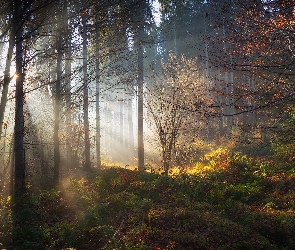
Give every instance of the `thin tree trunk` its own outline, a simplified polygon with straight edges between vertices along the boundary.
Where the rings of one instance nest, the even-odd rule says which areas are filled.
[[[230,100],[229,85],[228,68],[227,70],[228,65],[226,65],[224,76],[225,88],[225,111],[227,128],[226,129],[228,134],[230,132],[231,126],[230,108]],[[226,40],[225,32],[225,28],[223,23],[223,46],[224,52],[226,57],[227,55],[227,51],[226,44],[225,40]]]
[[[97,168],[101,168],[101,147],[100,120],[100,66],[99,47],[99,36],[100,38],[99,31],[99,21],[98,8],[97,3],[96,8],[96,40],[95,44],[96,60],[96,154]]]
[[[3,166],[2,179],[1,181],[0,179],[0,186],[3,187],[3,197],[7,197],[7,195],[12,195],[12,192],[10,192],[9,187],[7,191],[4,187],[6,186],[7,178],[7,172],[9,172],[8,174],[9,178],[11,181],[10,183],[13,183],[13,178],[11,170],[11,167],[13,170],[13,163],[14,165],[13,159],[13,155],[14,155],[13,151],[14,147],[14,143],[12,140],[12,143],[10,143],[8,154],[8,159],[5,166]],[[6,136],[6,128],[5,130],[5,138]],[[4,153],[5,151],[5,145],[4,147]],[[9,183],[9,181],[7,182]]]
[[[205,79],[206,89],[208,85],[209,87],[209,52],[208,54],[209,43],[207,39],[207,31],[206,24],[206,20],[204,17],[204,21],[205,37],[205,45],[204,43],[205,51]],[[212,125],[212,120],[209,116],[208,120],[207,131],[207,136],[209,139],[211,135]]]
[[[169,170],[171,166],[171,161],[172,149],[174,142],[174,138],[169,138],[170,141],[165,140],[165,145],[162,145],[162,151],[163,163],[164,175],[167,176],[169,175]]]
[[[10,180],[9,191],[9,195],[13,197],[14,193],[14,172],[15,156],[14,152],[12,152],[11,156],[10,169]],[[14,150],[14,140],[12,143],[13,150]]]
[[[83,93],[84,97],[83,100],[84,118],[84,122],[85,140],[84,138],[85,144],[85,160],[84,167],[87,171],[91,168],[90,155],[90,147],[89,128],[89,124],[88,105],[89,105],[88,100],[88,86],[87,65],[87,37],[86,16],[86,10],[82,15],[83,35],[82,33],[83,41]]]
[[[55,92],[54,109],[54,132],[53,136],[54,146],[54,176],[53,183],[56,188],[59,184],[60,166],[60,150],[59,137],[60,115],[61,92],[61,86],[62,64],[62,38],[60,33],[57,38],[57,57],[56,78]]]
[[[138,77],[137,81],[138,89],[138,170],[140,171],[144,171],[144,151],[143,130],[143,44],[144,26],[143,21],[144,23],[144,7],[142,2],[140,1],[139,5],[139,9],[140,15],[139,13],[140,21],[139,19],[138,38]]]
[[[66,117],[66,152],[68,161],[67,164],[70,164],[71,168],[74,163],[72,159],[73,154],[72,149],[71,139],[72,129],[71,122],[72,124],[71,111],[71,69],[72,57],[71,36],[71,27],[69,14],[67,9],[67,5],[65,3],[64,9],[64,13],[66,13],[67,17],[66,19],[65,17],[65,27],[67,27],[66,39],[65,58],[66,59],[65,66],[65,78],[64,83],[65,95]]]
[[[207,40],[207,35],[208,37],[207,32],[206,23],[206,19],[204,19],[204,23],[205,35],[205,57],[206,59],[205,64],[205,68],[206,84],[209,79],[209,56],[208,52],[209,42]]]
[[[15,27],[13,27],[16,24],[12,24],[12,27],[10,33],[9,40],[8,52],[7,53],[5,69],[4,74],[3,86],[1,99],[0,110],[0,141],[1,139],[2,131],[4,119],[5,110],[7,102],[8,91],[10,80],[10,70],[13,52],[13,50],[15,43]]]
[[[163,168],[165,176],[168,176],[169,165],[167,157],[166,146],[165,144],[163,151],[162,152],[163,164]]]
[[[229,88],[230,96],[230,122],[231,126],[233,126],[235,122],[234,121],[235,108],[234,105],[234,77],[233,66],[232,49],[230,44],[229,48],[230,52],[230,84]]]

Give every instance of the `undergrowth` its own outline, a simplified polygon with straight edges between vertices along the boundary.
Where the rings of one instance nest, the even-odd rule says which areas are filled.
[[[291,163],[281,164],[262,158],[253,159],[239,153],[234,153],[221,149],[204,157],[195,167],[186,173],[176,170],[171,170],[169,178],[158,173],[139,172],[120,168],[112,168],[99,171],[90,178],[72,179],[68,189],[60,191],[52,190],[31,194],[23,212],[24,227],[16,230],[12,227],[11,206],[9,199],[1,201],[0,247],[8,249],[125,249],[131,250],[158,249],[174,250],[182,249],[294,249],[295,241],[295,177],[295,166]],[[17,243],[14,239],[17,233]]]

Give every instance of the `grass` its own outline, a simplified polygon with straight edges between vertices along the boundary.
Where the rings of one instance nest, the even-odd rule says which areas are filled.
[[[140,172],[121,168],[111,168],[97,172],[87,179],[83,178],[72,179],[66,191],[44,190],[31,195],[23,212],[24,227],[17,230],[12,228],[9,200],[1,201],[0,248],[23,249],[124,249],[132,250],[155,249],[182,249],[293,249],[295,242],[295,177],[294,164],[280,164],[264,159],[252,159],[240,154],[231,154],[227,151],[220,150],[215,154],[208,155],[189,172],[172,170],[169,177],[156,173]],[[18,241],[12,241],[17,234]]]

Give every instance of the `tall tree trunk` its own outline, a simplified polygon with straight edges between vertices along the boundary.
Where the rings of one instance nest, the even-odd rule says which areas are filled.
[[[83,39],[83,97],[84,120],[84,124],[85,140],[84,138],[85,146],[85,161],[84,166],[85,170],[89,170],[91,168],[90,155],[90,146],[89,129],[89,125],[88,104],[89,106],[88,99],[88,86],[87,65],[87,37],[86,16],[86,11],[82,13],[82,17],[83,33],[82,35]]]
[[[233,65],[232,48],[230,44],[229,48],[230,54],[230,83],[229,87],[230,103],[230,125],[233,126],[235,122],[234,121],[235,108],[234,105],[234,78]]]
[[[205,42],[204,46],[205,48],[205,84],[206,86],[204,87],[208,88],[209,84],[209,53],[208,51],[209,45],[206,25],[206,16],[204,19],[205,38]],[[213,122],[211,117],[208,118],[207,133],[207,137],[210,138],[211,136],[212,126],[212,122]]]
[[[10,70],[13,52],[13,50],[15,43],[15,27],[12,27],[16,24],[12,24],[12,26],[9,37],[9,44],[8,49],[4,74],[3,86],[1,99],[0,110],[0,141],[1,139],[2,131],[4,119],[5,110],[7,102],[8,91],[10,80]]]
[[[59,137],[60,115],[61,93],[61,86],[62,64],[62,38],[61,34],[58,34],[57,41],[57,56],[56,77],[55,93],[54,104],[54,132],[53,136],[54,146],[54,177],[53,181],[55,187],[59,185],[60,165],[60,148]],[[59,28],[57,32],[61,32]]]
[[[96,19],[96,39],[95,43],[96,63],[96,73],[95,77],[96,81],[96,164],[97,168],[101,168],[101,147],[100,118],[100,69],[99,40],[100,36],[99,31],[99,21],[98,2],[96,5],[96,11],[95,15]]]
[[[229,84],[228,69],[228,65],[225,65],[224,81],[225,85],[225,110],[226,120],[227,128],[226,126],[227,133],[230,133],[231,127],[230,107],[230,99]],[[225,55],[225,57],[227,56],[227,52],[226,41],[225,28],[223,23],[223,47]]]
[[[70,5],[65,3],[64,8],[64,12],[67,16],[67,18],[65,18],[65,27],[67,27],[66,37],[65,54],[65,74],[64,85],[65,95],[66,117],[66,152],[68,161],[67,164],[70,164],[70,168],[74,165],[73,158],[72,146],[71,141],[72,128],[71,123],[72,123],[71,110],[71,69],[72,57],[71,36],[71,28],[69,11],[67,9],[67,5]],[[68,2],[70,1],[65,1]]]
[[[25,169],[26,167],[25,162],[24,139],[24,114],[23,110],[24,104],[24,94],[23,85],[24,81],[23,60],[23,37],[22,12],[22,0],[15,0],[15,15],[16,21],[11,29],[15,28],[16,32],[15,42],[16,48],[15,52],[16,54],[16,71],[17,79],[16,77],[15,104],[15,126],[14,131],[15,135],[14,152],[15,156],[14,187],[14,194],[16,198],[20,197],[24,194],[26,190],[25,181]]]
[[[139,7],[139,21],[137,42],[138,48],[138,77],[137,81],[138,89],[138,139],[138,170],[140,171],[144,171],[144,151],[143,130],[143,46],[144,24],[144,6],[142,2],[145,2],[143,1],[138,1]]]
[[[10,167],[10,180],[9,191],[9,195],[13,197],[14,193],[14,175],[15,171],[14,166],[15,162],[14,158],[15,160],[15,154],[16,153],[12,152],[11,156]],[[14,151],[14,141],[12,144],[13,151]]]

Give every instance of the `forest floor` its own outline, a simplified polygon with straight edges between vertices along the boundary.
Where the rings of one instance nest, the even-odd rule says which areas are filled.
[[[24,226],[16,229],[12,227],[11,205],[9,199],[1,200],[0,249],[107,249],[150,250],[204,249],[294,249],[295,239],[295,163],[280,163],[264,158],[252,158],[239,154],[229,154],[225,150],[206,157],[190,171],[171,170],[169,177],[153,172],[138,173],[138,171],[121,168],[111,168],[94,172],[88,177],[71,179],[61,190],[45,190],[32,194],[21,215],[24,221]]]

